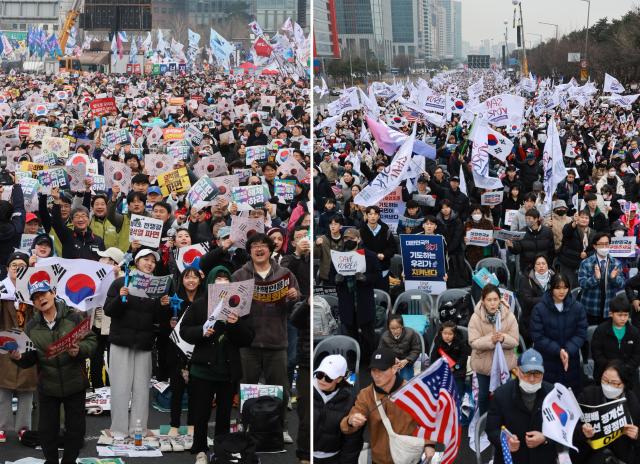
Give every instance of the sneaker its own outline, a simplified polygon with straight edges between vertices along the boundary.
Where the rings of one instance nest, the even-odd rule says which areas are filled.
[[[161,452],[172,452],[173,450],[172,443],[171,445],[171,440],[165,437],[159,437],[160,449]]]
[[[284,431],[283,434],[283,440],[285,444],[293,444],[293,440],[288,431]]]
[[[171,427],[168,433],[168,436],[171,437],[176,437],[179,435],[178,430],[179,429],[175,427]]]
[[[185,449],[181,439],[181,437],[174,437],[176,438],[171,438],[170,441],[173,453],[174,452],[181,452]]]
[[[291,411],[293,408],[292,398],[290,397],[289,396],[287,407],[287,409]]]
[[[196,459],[195,464],[208,464],[208,458],[206,453],[204,452],[200,452],[196,455]]]
[[[182,436],[181,436],[184,448],[184,450],[189,450],[192,448],[193,442],[193,436],[191,435],[184,435]]]
[[[2,443],[6,442],[6,435],[5,431],[1,430],[0,431],[0,443]]]

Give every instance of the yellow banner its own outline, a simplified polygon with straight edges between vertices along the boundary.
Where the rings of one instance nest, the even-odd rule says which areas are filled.
[[[158,182],[163,196],[168,196],[172,192],[179,194],[188,192],[191,186],[186,166],[160,175],[158,178]]]

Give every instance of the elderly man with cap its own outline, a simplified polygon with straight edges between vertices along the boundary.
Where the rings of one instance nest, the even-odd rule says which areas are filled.
[[[39,413],[38,436],[43,452],[46,464],[58,463],[58,447],[60,427],[60,407],[64,406],[65,422],[63,464],[75,463],[83,443],[86,428],[85,415],[85,399],[86,377],[84,373],[86,358],[91,356],[96,346],[95,334],[90,331],[83,338],[55,356],[47,357],[47,348],[76,328],[83,320],[83,315],[79,312],[69,308],[63,300],[55,298],[55,291],[49,280],[29,281],[28,291],[34,307],[38,311],[25,327],[24,332],[33,343],[35,350],[22,353],[16,350],[9,353],[12,359],[23,369],[38,364],[38,405]]]
[[[114,281],[109,289],[103,313],[111,318],[109,341],[111,345],[110,351],[109,364],[119,368],[112,371],[110,376],[112,399],[110,435],[116,438],[123,438],[133,435],[138,422],[143,431],[147,430],[149,394],[149,383],[152,371],[152,354],[156,333],[156,327],[161,320],[170,318],[169,296],[165,295],[160,298],[144,298],[130,294],[122,276]],[[134,256],[136,271],[146,274],[153,274],[160,258],[157,252],[147,248],[140,248]],[[129,413],[129,399],[131,399],[131,407]]]
[[[400,369],[393,351],[387,348],[380,348],[372,354],[369,364],[373,383],[361,390],[358,394],[354,405],[340,423],[341,431],[348,436],[359,431],[368,424],[371,447],[372,462],[377,464],[390,463],[394,462],[390,444],[390,438],[382,419],[381,413],[385,414],[389,421],[392,429],[396,434],[413,436],[419,426],[410,415],[389,399],[389,395],[400,389],[406,382],[399,374]],[[426,441],[424,450],[428,460],[434,455],[435,449],[432,442]]]
[[[486,425],[486,432],[490,441],[494,446],[494,464],[504,464],[500,438],[501,428],[505,427],[509,433],[508,444],[514,464],[552,463],[557,461],[557,453],[555,445],[542,434],[542,403],[547,394],[553,389],[553,385],[543,380],[544,370],[542,354],[533,349],[529,349],[520,356],[516,372],[517,378],[510,380],[495,391],[489,407]]]

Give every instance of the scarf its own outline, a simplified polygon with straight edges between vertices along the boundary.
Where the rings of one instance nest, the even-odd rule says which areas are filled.
[[[540,285],[543,290],[546,290],[549,281],[551,276],[549,271],[547,271],[543,274],[541,275],[534,271],[534,275],[536,280]]]
[[[486,318],[487,320],[490,324],[495,325],[497,320],[500,313],[500,309],[493,314],[490,314],[487,310],[486,314]]]

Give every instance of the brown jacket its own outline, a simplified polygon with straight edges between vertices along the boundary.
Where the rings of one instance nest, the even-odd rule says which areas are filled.
[[[8,354],[0,354],[0,388],[18,391],[35,391],[37,384],[37,371],[35,366],[25,369],[18,367],[10,358]],[[13,301],[5,300],[0,300],[0,330],[6,330],[14,328],[18,328],[23,330],[26,325],[33,316],[33,308],[27,305],[24,314],[24,319],[21,321]]]
[[[495,348],[495,344],[490,340],[495,331],[495,326],[487,321],[486,317],[487,313],[481,301],[476,306],[468,325],[468,335],[469,343],[472,349],[471,356],[471,366],[472,370],[479,374],[490,375]],[[519,330],[517,321],[511,310],[504,305],[501,305],[501,333],[505,334],[505,338],[502,345],[508,367],[510,371],[517,366],[517,361],[514,350],[518,346],[519,340]]]
[[[348,423],[348,419],[352,414],[359,413],[367,417],[366,425],[369,429],[372,457],[373,464],[382,464],[393,463],[389,445],[389,437],[384,426],[375,402],[373,388],[373,384],[371,384],[360,391],[353,406],[348,415],[343,418],[340,424],[341,431],[345,434],[350,434],[355,433],[358,429],[351,427]],[[418,425],[409,414],[401,409],[394,403],[390,401],[383,401],[383,407],[385,412],[388,417],[394,431],[395,432],[402,435],[413,435]],[[381,401],[388,396],[376,393],[378,399]],[[402,385],[407,383],[403,380]]]
[[[562,244],[563,232],[562,232],[565,225],[572,222],[572,218],[569,216],[560,216],[554,213],[553,212],[551,217],[545,220],[545,225],[551,228],[553,233],[555,249],[556,253],[559,252]]]

